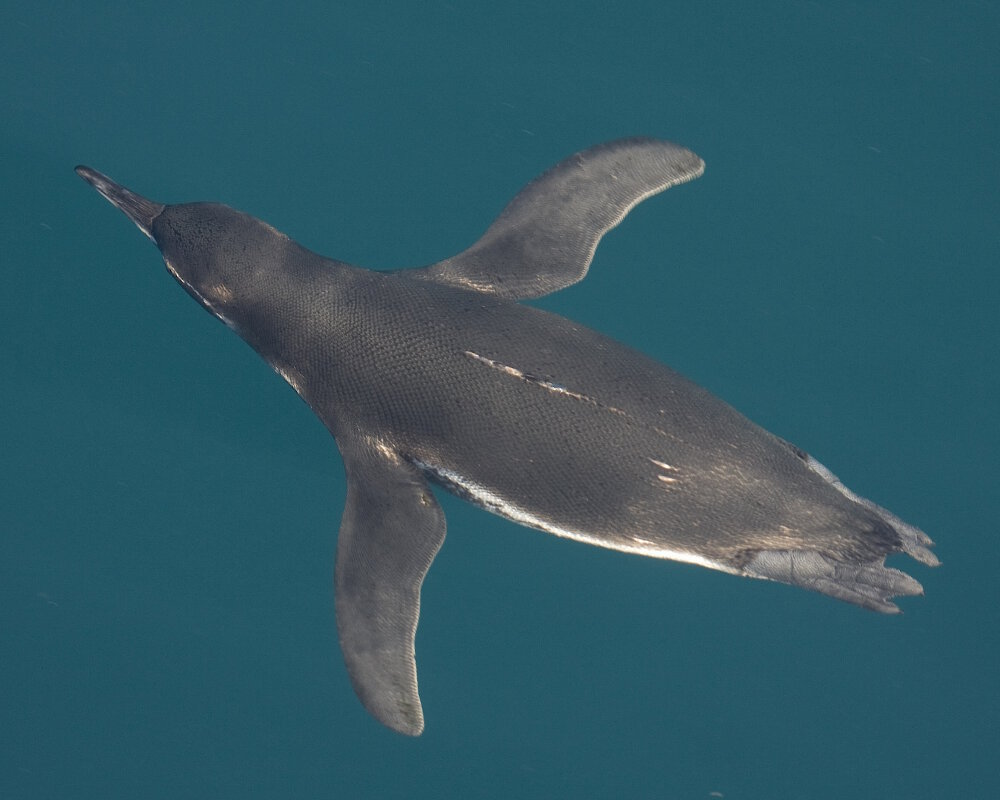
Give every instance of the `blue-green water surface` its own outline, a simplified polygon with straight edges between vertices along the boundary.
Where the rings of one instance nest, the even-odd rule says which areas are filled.
[[[999,7],[993,2],[532,3],[13,3],[5,4],[0,82],[0,798],[522,798],[931,799],[1000,797],[997,421],[1000,376]],[[524,182],[569,153],[606,139],[639,134],[675,139],[707,160],[705,177],[640,205],[603,243],[586,280],[539,303],[602,330],[685,372],[764,426],[815,454],[852,487],[928,531],[938,543],[940,570],[907,563],[927,595],[903,600],[904,616],[886,617],[796,589],[587,547],[523,529],[442,495],[450,534],[425,583],[417,648],[427,732],[414,741],[379,727],[355,700],[338,650],[330,579],[345,480],[334,442],[280,378],[173,283],[151,243],[71,171],[81,161],[160,201],[219,200],[264,218],[317,252],[378,269],[435,262],[469,245]]]

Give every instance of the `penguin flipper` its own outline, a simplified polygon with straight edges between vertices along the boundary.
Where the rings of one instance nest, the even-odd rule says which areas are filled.
[[[338,436],[348,480],[346,504],[339,534],[335,574],[335,608],[341,647],[353,687],[366,709],[384,725],[407,735],[419,735],[425,726],[417,686],[414,642],[420,607],[420,591],[423,579],[445,537],[445,516],[419,471],[382,443],[364,440],[346,441]]]
[[[701,176],[705,163],[691,151],[668,142],[647,138],[627,138],[595,146],[563,160],[527,185],[514,197],[480,239],[467,250],[431,266],[406,272],[414,276],[459,286],[511,299],[524,299],[542,296],[576,283],[585,276],[602,235],[618,224],[637,203],[670,187]]]

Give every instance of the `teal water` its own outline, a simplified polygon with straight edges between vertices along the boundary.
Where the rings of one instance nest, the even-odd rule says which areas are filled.
[[[536,6],[427,2],[408,4],[6,3],[1,36],[0,328],[0,798],[908,798],[1000,796],[997,458],[1000,324],[998,110],[1000,11],[995,3],[553,3]],[[930,532],[945,566],[935,571],[907,563],[928,594],[903,601],[904,616],[888,618],[791,588],[585,547],[519,528],[446,497],[449,537],[426,582],[417,648],[427,733],[411,741],[373,723],[353,696],[336,643],[330,574],[345,485],[337,449],[305,406],[246,346],[193,303],[165,272],[155,247],[71,172],[82,161],[161,201],[218,199],[264,218],[318,252],[377,268],[431,263],[467,246],[525,181],[575,149],[633,133],[676,139],[707,160],[705,177],[639,206],[602,244],[587,280],[542,303],[671,363],[771,430],[810,450],[854,488]]]

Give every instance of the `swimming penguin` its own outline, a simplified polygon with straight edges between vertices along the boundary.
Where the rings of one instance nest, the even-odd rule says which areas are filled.
[[[898,612],[892,597],[923,593],[917,580],[883,564],[887,555],[902,552],[927,565],[938,565],[927,535],[849,489],[808,453],[759,427],[667,366],[566,318],[517,302],[555,292],[584,278],[599,240],[642,199],[702,175],[704,164],[693,152],[668,142],[632,137],[576,153],[525,186],[472,247],[432,266],[388,272],[370,271],[319,256],[253,216],[214,203],[162,204],[143,198],[89,167],[76,167],[79,175],[127,215],[160,249],[169,271],[197,302],[235,331],[298,392],[334,436],[344,460],[348,487],[336,554],[335,603],[341,646],[354,690],[370,713],[393,730],[416,736],[424,727],[413,652],[422,581],[445,537],[445,519],[430,484],[519,524],[588,544],[802,586],[876,611]]]

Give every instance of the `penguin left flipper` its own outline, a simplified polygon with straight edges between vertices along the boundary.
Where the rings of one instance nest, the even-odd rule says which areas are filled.
[[[421,583],[445,537],[445,516],[418,469],[374,438],[336,436],[344,460],[348,483],[346,503],[338,540],[335,574],[335,609],[342,650],[353,687],[367,710],[385,725],[403,734],[419,735],[425,726],[417,686],[414,641],[419,616]]]

